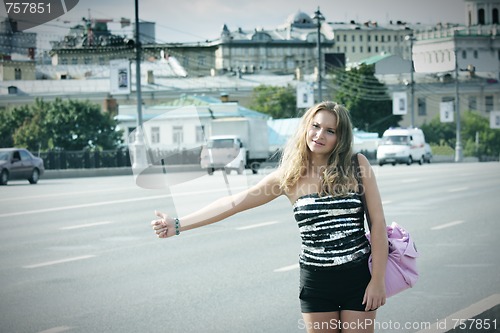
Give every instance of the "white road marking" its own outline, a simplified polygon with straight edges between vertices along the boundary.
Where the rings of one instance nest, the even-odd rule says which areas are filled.
[[[461,310],[445,318],[437,321],[431,327],[427,327],[417,332],[418,333],[443,333],[451,331],[458,328],[461,323],[465,322],[468,329],[470,324],[475,324],[475,322],[467,322],[467,319],[471,319],[484,312],[494,307],[500,303],[500,294],[494,294],[473,304],[468,307]],[[484,319],[480,322],[483,324],[486,322]],[[492,319],[492,321],[488,323],[492,325],[494,324]]]
[[[58,333],[67,331],[72,329],[72,327],[62,326],[58,327],[50,328],[50,329],[39,332],[37,333]]]
[[[127,199],[107,201],[76,205],[65,206],[49,208],[29,211],[23,211],[1,214],[0,213],[0,218],[4,217],[8,217],[41,213],[58,211],[99,206],[110,205],[125,203],[150,200],[157,199],[164,199],[173,196],[169,194],[167,195],[161,195]],[[190,196],[196,194],[200,194],[221,191],[226,191],[225,187],[224,189],[202,191],[188,192],[176,194],[174,195],[178,197],[183,196]],[[233,187],[233,190],[247,188],[245,187]]]
[[[31,265],[23,266],[23,268],[31,269],[32,268],[36,268],[54,265],[75,261],[87,259],[92,258],[97,256],[94,255],[85,255],[83,256],[75,257],[52,261],[36,264]]]
[[[457,188],[449,189],[448,192],[451,193],[458,192],[467,190],[470,188],[468,187],[459,187],[461,188]]]
[[[299,263],[291,265],[282,267],[274,270],[274,272],[285,272],[297,269],[299,268]]]
[[[432,227],[431,230],[439,230],[450,227],[458,225],[463,223],[466,221],[455,221],[453,222],[447,223]]]
[[[98,222],[86,224],[72,226],[64,227],[60,228],[60,230],[71,230],[85,228],[97,226],[109,224],[113,223],[115,222],[109,221],[105,221],[101,222]]]
[[[420,181],[420,179],[404,179],[399,182],[403,183],[414,183]]]
[[[382,201],[382,205],[386,205],[391,203],[394,201],[390,200],[385,200],[387,201]]]
[[[271,225],[281,222],[279,221],[271,221],[269,222],[265,222],[257,224],[253,224],[248,226],[239,227],[235,229],[237,230],[245,230],[262,227]]]

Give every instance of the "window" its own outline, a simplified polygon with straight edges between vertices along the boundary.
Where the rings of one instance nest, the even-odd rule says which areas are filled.
[[[363,46],[360,46],[360,53],[363,53]]]
[[[78,65],[78,58],[74,57],[73,56],[71,63],[73,65]]]
[[[173,133],[172,131],[173,137],[173,143],[176,144],[182,144],[183,142],[183,127],[181,126],[173,126]]]
[[[352,42],[355,42],[355,35],[352,35],[351,38]]]
[[[99,57],[98,61],[99,63],[99,65],[105,65],[105,58],[103,57]]]
[[[15,68],[14,72],[15,78],[13,79],[17,80],[21,80],[22,78],[22,72],[20,68]]]
[[[89,57],[85,57],[84,60],[84,64],[87,65],[91,64],[92,63],[92,59]]]
[[[198,57],[198,66],[203,67],[201,66],[205,66],[206,62],[206,60],[205,56],[201,55],[199,56]]]
[[[347,40],[347,35],[344,35],[343,37],[343,41],[346,42]]]
[[[425,116],[427,115],[426,106],[426,102],[425,98],[418,98],[418,102],[417,100],[418,106],[418,115],[421,116]]]
[[[464,50],[462,52],[462,59],[467,59],[467,52],[468,51]]]
[[[67,65],[68,63],[68,59],[66,58],[61,58],[61,65]]]
[[[478,52],[479,51],[475,50],[473,52],[474,59],[478,59]]]
[[[353,53],[357,52],[355,50],[355,46],[352,46],[352,53]]]
[[[378,42],[378,35],[375,35],[374,37],[374,41],[377,42]]]
[[[477,100],[476,96],[469,96],[468,99],[468,109],[471,110],[477,110]]]
[[[385,42],[385,37],[383,34],[381,37],[381,42]]]
[[[371,46],[368,46],[368,53],[371,53]]]
[[[204,127],[203,125],[201,126],[196,126],[196,141],[197,143],[201,143],[205,141],[204,132]]]
[[[23,150],[18,151],[20,152],[21,158],[22,161],[26,161],[31,160],[31,156],[25,151]]]
[[[359,41],[362,42],[363,40],[363,35],[359,35]]]
[[[371,40],[371,35],[368,35],[367,37],[367,41],[370,42]]]
[[[378,53],[379,51],[378,46],[375,46],[375,53]]]
[[[156,144],[160,143],[160,131],[159,127],[152,127],[151,130],[151,142],[152,144]]]
[[[391,42],[391,35],[388,35],[387,37],[387,41],[390,42]]]
[[[491,96],[485,96],[485,110],[486,112],[490,112],[492,111],[494,107],[494,103],[493,96],[489,95]]]
[[[497,8],[494,8],[492,12],[492,24],[499,24],[499,13]]]
[[[478,24],[480,25],[484,25],[485,23],[485,10],[483,9],[479,9],[478,12]]]

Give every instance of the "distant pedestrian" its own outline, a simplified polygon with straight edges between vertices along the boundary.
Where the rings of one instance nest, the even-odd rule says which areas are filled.
[[[159,238],[170,237],[185,231],[213,223],[238,213],[267,203],[281,195],[287,196],[291,203],[302,241],[302,249],[299,257],[300,269],[300,301],[303,318],[301,326],[309,332],[373,332],[376,309],[385,304],[386,296],[384,279],[388,252],[385,220],[381,200],[373,171],[365,156],[352,153],[353,134],[349,114],[345,107],[333,102],[322,102],[309,109],[302,118],[298,129],[285,148],[278,168],[254,186],[235,195],[224,197],[197,211],[178,219],[159,212],[155,212],[158,218],[150,222]],[[364,224],[364,209],[359,193],[352,158],[357,158],[371,220],[371,246],[365,235]],[[371,253],[373,258],[373,270],[371,275],[368,266],[368,258]]]

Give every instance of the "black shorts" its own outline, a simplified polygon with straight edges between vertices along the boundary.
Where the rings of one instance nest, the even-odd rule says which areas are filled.
[[[368,266],[368,257],[345,267],[323,268],[313,269],[301,266],[300,273],[300,292],[299,296],[302,313],[319,312],[329,312],[345,310],[361,311],[365,311],[365,307],[362,303],[366,288],[371,279],[371,275]]]

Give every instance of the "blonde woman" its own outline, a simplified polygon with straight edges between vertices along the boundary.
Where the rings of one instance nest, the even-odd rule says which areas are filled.
[[[344,107],[333,102],[322,102],[309,109],[302,118],[298,130],[285,147],[279,167],[254,186],[238,194],[222,198],[199,210],[181,218],[174,218],[156,211],[157,218],[151,223],[158,237],[165,238],[224,219],[235,214],[267,203],[283,194],[290,200],[302,240],[302,249],[299,257],[300,269],[300,301],[303,318],[301,326],[309,332],[373,332],[376,309],[385,304],[386,297],[384,280],[388,249],[384,214],[376,181],[368,160],[361,154],[353,156],[352,151],[353,134],[349,113]],[[358,158],[367,206],[370,212],[372,241],[371,246],[365,237],[363,207],[351,158]],[[371,275],[368,267],[368,258],[371,253],[373,258],[373,269]]]

